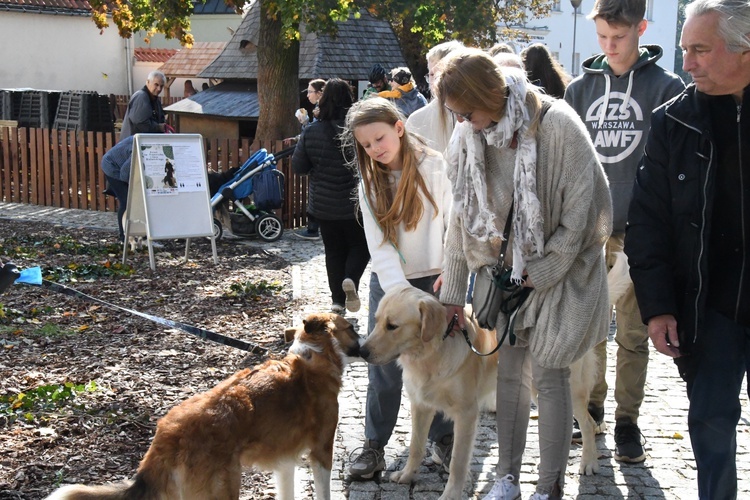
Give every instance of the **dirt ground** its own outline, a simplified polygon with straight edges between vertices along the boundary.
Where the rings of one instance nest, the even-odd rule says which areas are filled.
[[[40,499],[60,485],[77,482],[98,484],[131,478],[152,439],[157,419],[185,398],[208,389],[237,370],[268,359],[264,354],[252,354],[206,341],[178,329],[172,329],[128,313],[35,286],[14,285],[0,297],[0,499]],[[112,304],[200,327],[269,348],[274,358],[284,354],[283,333],[298,307],[292,300],[289,264],[259,248],[221,239],[219,266],[212,264],[209,241],[193,242],[188,263],[183,263],[184,242],[168,241],[157,252],[157,270],[151,273],[146,249],[129,256],[127,268],[119,268],[121,249],[113,233],[7,221],[0,222],[0,260],[14,262],[20,269],[41,266],[44,277]],[[269,475],[250,471],[243,476],[242,498],[272,498]]]

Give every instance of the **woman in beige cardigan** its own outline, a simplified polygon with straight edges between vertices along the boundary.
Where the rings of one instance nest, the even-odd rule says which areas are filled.
[[[563,102],[539,95],[528,83],[525,74],[513,68],[499,67],[483,51],[468,49],[447,56],[437,85],[438,97],[446,112],[454,113],[458,121],[447,154],[448,172],[452,182],[454,205],[446,241],[441,300],[446,305],[450,319],[457,313],[459,326],[464,324],[463,308],[468,274],[497,263],[502,237],[511,207],[513,211],[505,264],[514,268],[510,280],[531,290],[513,323],[514,345],[507,338],[500,350],[497,402],[497,428],[499,448],[496,483],[486,499],[520,499],[519,476],[528,427],[531,378],[538,390],[540,456],[539,477],[533,499],[562,498],[572,423],[569,365],[602,340],[609,317],[605,264],[602,249],[611,229],[611,202],[607,182],[589,136],[575,112]],[[495,328],[500,338],[509,321],[500,311]]]

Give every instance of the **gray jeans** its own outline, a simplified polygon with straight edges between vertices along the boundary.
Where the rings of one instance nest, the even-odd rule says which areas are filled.
[[[554,498],[556,494],[562,495],[569,452],[573,417],[570,390],[570,368],[548,369],[538,364],[527,347],[511,346],[504,343],[499,352],[499,360],[496,420],[499,449],[499,457],[497,467],[497,477],[501,478],[511,473],[517,481],[521,471],[523,453],[525,448],[530,412],[531,383],[532,377],[538,392],[538,420],[540,455],[539,476],[536,491]]]
[[[390,438],[396,424],[401,402],[402,386],[402,369],[394,362],[379,366],[369,364],[368,369],[369,382],[367,392],[366,407],[365,438],[376,441],[380,447],[384,447]],[[380,285],[376,274],[372,272],[370,283],[369,311],[368,324],[368,336],[375,327],[375,314],[381,300],[385,294]],[[443,412],[437,412],[430,428],[429,437],[434,441],[439,441],[445,436],[453,434],[453,422],[444,417]],[[432,288],[437,276],[409,280],[410,285],[433,294]]]

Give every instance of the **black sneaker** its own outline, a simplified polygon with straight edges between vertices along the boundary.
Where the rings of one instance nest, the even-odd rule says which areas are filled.
[[[638,426],[627,418],[621,418],[616,421],[614,436],[615,436],[615,448],[614,459],[621,462],[636,463],[643,462],[646,458],[644,447],[645,440]]]
[[[354,481],[371,479],[378,473],[385,470],[384,449],[380,447],[376,441],[366,440],[364,447],[355,449],[350,456],[349,478]],[[353,460],[350,459],[357,452],[361,453]]]
[[[298,230],[293,231],[293,234],[297,237],[304,239],[311,240],[319,240],[320,236],[319,232],[311,232],[306,229],[307,228],[303,228]]]
[[[604,423],[604,413],[605,415],[604,407],[598,407],[592,404],[588,404],[588,411],[595,422],[595,435],[599,435],[605,433],[606,426]],[[571,441],[578,444],[582,443],[582,435],[578,421],[574,419],[574,427]]]
[[[442,465],[445,472],[450,472],[450,464],[452,456],[453,435],[448,435],[443,437],[440,441],[433,442],[431,458],[435,464]]]

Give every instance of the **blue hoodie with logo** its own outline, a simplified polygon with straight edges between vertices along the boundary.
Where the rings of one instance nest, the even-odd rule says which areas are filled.
[[[609,181],[613,205],[613,233],[624,233],[627,219],[627,213],[637,169],[643,154],[650,125],[652,110],[684,91],[684,84],[680,77],[658,66],[656,62],[664,54],[658,45],[640,46],[640,56],[634,65],[622,75],[615,75],[610,67],[604,54],[593,56],[583,63],[583,73],[568,85],[564,98],[576,111],[584,122],[596,149]]]

